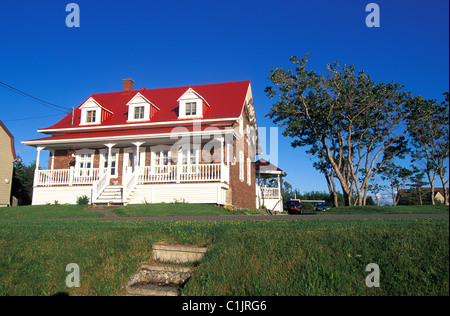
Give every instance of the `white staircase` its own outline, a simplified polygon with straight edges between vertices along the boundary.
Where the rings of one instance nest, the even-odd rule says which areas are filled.
[[[101,193],[97,199],[96,198],[95,204],[121,204],[123,203],[122,194],[122,190],[123,190],[122,186],[112,185],[108,185],[110,186],[106,186],[102,193]]]

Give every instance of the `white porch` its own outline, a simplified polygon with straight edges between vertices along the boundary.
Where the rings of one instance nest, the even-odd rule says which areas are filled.
[[[33,197],[33,204],[52,204],[56,201],[61,204],[66,203],[75,204],[78,196],[87,195],[93,203],[106,203],[111,202],[129,204],[139,203],[172,202],[183,201],[191,203],[205,203],[226,204],[224,190],[228,190],[229,176],[229,167],[223,163],[212,163],[209,164],[151,166],[135,167],[133,172],[124,172],[123,185],[109,186],[110,174],[106,168],[77,169],[73,167],[69,169],[36,170]],[[101,196],[107,187],[114,187],[120,194],[120,199],[106,201]]]
[[[271,212],[283,212],[284,208],[282,193],[282,179],[286,174],[286,173],[272,164],[268,162],[263,159],[256,161],[256,174],[257,180],[256,193],[256,202],[258,209],[263,207]]]
[[[81,149],[77,149],[75,154],[70,153],[73,158],[61,156],[62,151],[69,152],[67,144],[37,147],[37,154],[36,165],[39,166],[40,154],[43,149],[50,150],[49,170],[43,170],[36,168],[34,178],[33,204],[64,203],[74,204],[78,196],[87,195],[92,203],[105,203],[105,197],[114,191],[114,203],[132,203],[137,200],[132,197],[139,192],[138,188],[155,185],[152,194],[166,190],[172,198],[165,199],[166,202],[174,202],[174,199],[199,200],[195,195],[201,195],[203,190],[216,192],[214,198],[208,198],[206,203],[225,204],[225,194],[221,191],[229,188],[229,159],[225,159],[224,150],[225,146],[224,137],[220,136],[209,141],[208,151],[204,150],[200,144],[189,143],[189,139],[184,143],[174,143],[177,139],[165,139],[165,145],[160,145],[161,139],[154,139],[147,142],[134,142],[126,141],[111,143],[98,142],[86,143]],[[192,193],[193,199],[177,195],[179,190],[197,187],[199,183],[203,185],[198,193]],[[54,157],[57,149],[59,151],[58,160]],[[70,167],[66,164],[72,160]],[[167,187],[156,187],[161,184]]]

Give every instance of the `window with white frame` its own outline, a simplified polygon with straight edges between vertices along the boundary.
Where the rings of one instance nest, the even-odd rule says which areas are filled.
[[[86,112],[86,123],[95,123],[96,121],[96,112],[98,111],[94,110],[90,110]]]
[[[227,164],[230,164],[232,161],[232,146],[231,144],[227,144],[226,147],[226,160]]]
[[[152,106],[154,111],[160,109],[152,103],[140,93],[138,93],[127,103],[128,109],[128,117],[127,121],[129,122],[142,121],[146,121],[150,120],[151,110]]]
[[[118,149],[113,149],[111,153],[111,177],[116,178],[118,175],[117,169],[118,157]],[[109,168],[108,167],[108,163],[109,157],[108,150],[103,150],[99,153],[101,153],[100,159],[100,166],[101,166],[105,169]]]
[[[242,136],[243,136],[244,130],[244,121],[242,115],[241,115],[238,120],[239,128],[239,132],[241,135]]]
[[[179,103],[179,118],[201,118],[203,115],[203,106],[209,106],[205,99],[192,89],[190,88],[177,100]]]
[[[143,106],[135,106],[134,109],[134,120],[141,120],[145,118],[145,107]]]
[[[94,151],[92,150],[81,150],[77,152],[76,159],[76,175],[82,177],[88,177],[91,175],[93,166]]]
[[[244,154],[241,150],[239,153],[239,178],[242,183],[244,180]]]
[[[101,123],[100,122],[100,117],[101,109],[99,108],[95,109],[82,109],[82,111],[80,125],[97,124]]]
[[[199,158],[200,151],[196,148],[190,148],[186,149],[182,149],[181,154],[181,158],[182,172],[185,173],[194,173],[198,172],[198,168]]]
[[[171,152],[169,148],[163,148],[159,146],[157,147],[152,148],[151,153],[151,164],[152,168],[151,169],[153,173],[155,173],[168,172],[171,164]]]
[[[251,183],[251,159],[249,158],[247,158],[247,183],[250,187]]]
[[[187,102],[185,105],[185,115],[188,116],[195,116],[197,115],[196,108],[196,102]]]
[[[91,97],[80,107],[81,111],[80,125],[84,125],[99,124],[101,123],[101,117],[102,109],[100,105]]]

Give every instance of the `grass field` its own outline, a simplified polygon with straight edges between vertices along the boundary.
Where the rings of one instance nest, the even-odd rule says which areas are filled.
[[[162,204],[133,205],[129,205],[125,207],[119,207],[113,211],[120,217],[142,217],[165,216],[186,216],[193,215],[198,216],[260,214],[260,212],[256,210],[229,211],[223,208],[212,205],[200,204],[176,203],[160,203]],[[73,205],[44,205],[40,206],[24,206],[5,208],[0,208],[0,220],[5,219],[60,219],[73,218],[102,217],[103,215],[83,206]],[[424,214],[449,214],[449,207],[444,205],[436,206],[398,206],[394,207],[390,206],[366,206],[344,207],[335,208],[323,214],[415,214],[419,213]]]
[[[16,207],[0,208],[0,219],[49,219],[72,218],[95,217],[102,217],[98,213],[86,210],[86,206],[72,205],[45,205],[33,206],[20,206]]]
[[[221,207],[217,207],[213,205],[203,204],[173,203],[162,203],[160,204],[153,204],[129,205],[125,207],[120,207],[114,210],[114,213],[121,217],[137,217],[170,216],[186,216],[193,215],[197,216],[234,215],[241,215],[251,213],[259,214],[259,211],[252,211],[248,210],[236,211],[231,212]],[[0,219],[56,219],[78,218],[95,217],[102,217],[103,215],[92,208],[88,208],[84,206],[72,205],[41,205],[37,206],[24,206],[5,208],[0,208]]]
[[[273,221],[222,221],[218,222],[172,221],[157,222],[151,221],[20,221],[0,222],[0,295],[51,295],[61,292],[66,292],[71,295],[116,295],[124,293],[123,286],[138,268],[140,263],[151,259],[151,243],[162,242],[188,244],[206,244],[210,250],[205,257],[195,268],[195,274],[181,292],[185,295],[449,295],[449,220],[367,220],[349,221],[345,220]],[[66,288],[65,281],[68,274],[64,269],[68,263],[77,263],[80,268],[80,288]],[[364,270],[368,263],[377,263],[380,268],[380,288],[367,288],[364,280],[369,273]]]
[[[328,214],[449,214],[449,206],[443,205],[413,205],[409,206],[362,206],[344,207],[340,207],[334,208],[326,212]]]

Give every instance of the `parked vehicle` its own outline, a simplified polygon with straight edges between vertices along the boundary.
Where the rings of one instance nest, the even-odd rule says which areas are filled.
[[[314,211],[317,212],[327,211],[331,209],[332,207],[329,203],[325,202],[316,202],[314,206]]]
[[[289,214],[302,214],[303,212],[303,207],[299,200],[288,200],[285,204],[285,209],[288,213]]]

